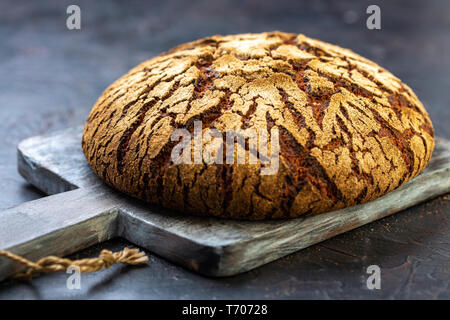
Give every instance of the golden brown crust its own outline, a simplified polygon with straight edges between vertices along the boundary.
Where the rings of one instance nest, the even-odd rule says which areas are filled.
[[[390,73],[372,62],[348,50],[300,35],[272,32],[271,33],[216,36],[181,45],[164,54],[142,63],[108,87],[93,108],[85,126],[82,143],[83,151],[96,174],[115,188],[141,199],[180,211],[194,214],[247,219],[270,219],[320,213],[366,202],[381,196],[421,173],[430,159],[434,145],[432,124],[423,106],[411,89]],[[205,129],[212,126],[222,131],[248,128],[265,129],[278,128],[280,135],[280,168],[276,175],[261,175],[259,165],[241,164],[186,164],[176,165],[171,162],[170,154],[175,144],[170,138],[174,128],[186,128],[192,132],[193,120],[201,120]]]

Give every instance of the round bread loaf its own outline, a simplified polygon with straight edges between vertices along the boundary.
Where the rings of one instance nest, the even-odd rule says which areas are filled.
[[[268,33],[215,36],[181,45],[134,68],[107,88],[95,104],[85,125],[82,141],[83,151],[95,173],[108,184],[121,191],[140,199],[185,213],[237,219],[269,219],[295,217],[306,214],[315,214],[363,203],[380,197],[418,175],[429,162],[434,145],[432,124],[423,106],[411,89],[390,73],[376,64],[348,50],[301,35],[272,32]],[[185,140],[189,146],[194,145],[196,121],[201,123],[201,134],[216,128],[225,138],[226,132],[240,132],[251,129],[268,132],[267,147],[270,156],[277,155],[268,148],[278,145],[278,168],[269,174],[263,174],[261,169],[269,166],[267,159],[251,163],[249,139],[244,142],[245,163],[214,162],[194,159],[196,150],[179,162],[173,160],[173,149]],[[225,159],[228,143],[211,154]],[[200,155],[210,142],[200,135]],[[174,133],[183,130],[194,137],[190,141],[187,134],[174,140]],[[261,155],[261,139],[259,143],[256,156]]]

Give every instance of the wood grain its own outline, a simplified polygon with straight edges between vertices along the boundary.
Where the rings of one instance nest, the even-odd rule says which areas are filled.
[[[81,128],[76,128],[49,135],[31,138],[23,141],[18,148],[18,161],[20,173],[35,186],[52,196],[33,201],[0,213],[0,247],[33,259],[49,254],[65,255],[93,244],[117,236],[123,237],[172,261],[204,275],[223,276],[238,274],[279,258],[293,252],[399,211],[436,196],[450,191],[450,141],[436,138],[436,146],[431,162],[422,174],[389,194],[369,203],[311,217],[304,217],[291,220],[271,221],[239,221],[185,216],[129,198],[103,185],[90,169],[80,149]],[[0,279],[19,269],[3,259],[0,263]]]

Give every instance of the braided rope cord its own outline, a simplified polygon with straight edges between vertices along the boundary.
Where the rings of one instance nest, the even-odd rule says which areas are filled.
[[[6,250],[0,250],[0,256],[1,256],[19,263],[27,267],[27,271],[16,274],[12,277],[22,279],[30,279],[35,275],[39,273],[52,273],[65,271],[70,266],[76,266],[80,268],[81,273],[95,272],[105,268],[106,269],[110,267],[111,265],[121,263],[131,265],[147,264],[148,258],[145,253],[136,249],[125,248],[122,251],[114,252],[104,249],[97,258],[88,258],[76,260],[72,260],[55,256],[50,256],[44,257],[35,262],[29,260],[23,257]]]

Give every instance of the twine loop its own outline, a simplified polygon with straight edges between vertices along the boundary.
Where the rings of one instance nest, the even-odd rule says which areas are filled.
[[[98,258],[88,258],[76,260],[72,260],[55,256],[49,256],[39,259],[36,263],[6,250],[0,250],[0,255],[28,267],[27,272],[15,274],[13,278],[23,278],[30,279],[34,275],[40,273],[53,273],[66,271],[68,267],[73,266],[79,267],[81,273],[86,273],[98,271],[102,269],[106,269],[110,267],[114,264],[121,263],[131,265],[147,264],[148,258],[145,253],[136,249],[125,248],[121,251],[113,252],[109,250],[103,249]]]

